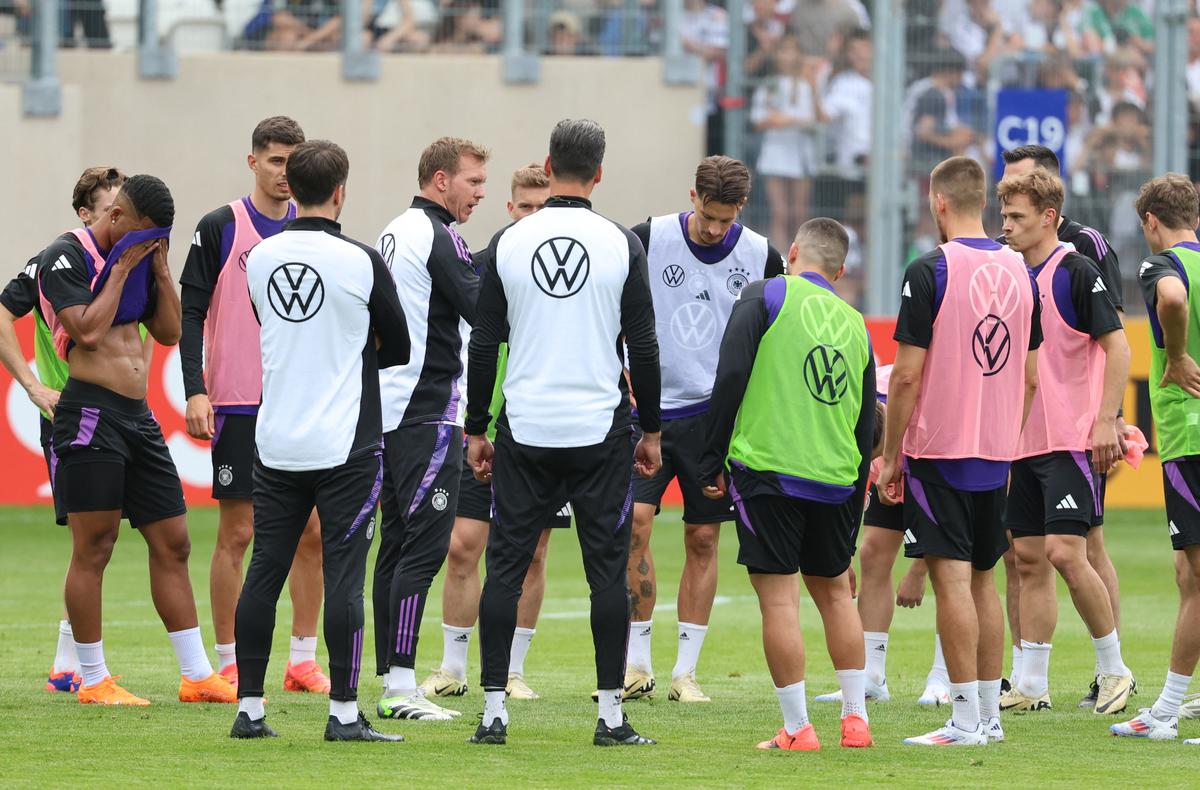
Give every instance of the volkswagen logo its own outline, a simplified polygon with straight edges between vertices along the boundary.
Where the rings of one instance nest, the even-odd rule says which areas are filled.
[[[818,401],[827,405],[834,405],[841,401],[848,389],[848,369],[842,353],[835,348],[822,344],[814,347],[806,356],[803,369],[805,382],[812,396]]]
[[[554,298],[567,298],[579,292],[587,280],[590,269],[590,256],[581,243],[568,237],[555,237],[544,242],[536,249],[531,262],[531,269],[535,284],[546,294]]]
[[[388,269],[391,270],[395,251],[395,239],[394,235],[389,233],[382,236],[378,243],[378,249]]]
[[[323,282],[315,269],[304,263],[293,262],[280,265],[271,273],[268,284],[268,300],[275,313],[284,320],[295,323],[306,321],[316,315],[323,305],[324,293]]]
[[[672,315],[670,321],[672,335],[678,344],[687,350],[698,350],[709,346],[717,335],[717,320],[711,307],[704,302],[693,301],[682,304]]]
[[[1008,327],[1000,317],[994,314],[989,314],[977,324],[973,334],[972,349],[974,359],[983,371],[984,376],[992,376],[1003,370],[1010,356],[1012,343]]]
[[[685,271],[682,267],[676,264],[672,264],[664,269],[662,276],[662,280],[668,287],[675,288],[683,284],[686,276]]]

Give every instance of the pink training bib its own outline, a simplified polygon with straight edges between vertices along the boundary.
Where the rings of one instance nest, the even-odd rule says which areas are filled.
[[[67,360],[71,339],[66,329],[61,323],[48,299],[44,296],[40,288],[38,289],[41,312],[51,333],[56,351],[63,360]],[[106,259],[99,251],[91,232],[84,228],[80,228],[69,231],[83,247],[85,254],[90,260],[86,262],[92,274],[90,285],[94,285],[106,263]]]
[[[1024,370],[1030,336],[1034,294],[1022,256],[1009,249],[979,250],[953,240],[940,247],[946,259],[946,283],[944,296],[935,321],[923,371],[921,392],[902,446],[904,455],[915,458],[975,458],[1010,462],[1015,457],[1021,429],[1025,383]]]
[[[1087,334],[1070,326],[1059,310],[1053,292],[1053,278],[1068,250],[1060,245],[1045,263],[1036,277],[1041,297],[1041,323],[1044,341],[1038,352],[1039,385],[1032,402],[1031,411],[1020,438],[1018,457],[1024,458],[1056,451],[1083,451],[1091,448],[1091,437],[1102,394],[1105,356],[1099,344]]]
[[[262,393],[262,372],[259,335],[260,327],[250,302],[246,276],[246,259],[251,249],[262,240],[243,201],[239,199],[229,204],[234,216],[234,238],[213,292],[205,327],[205,384],[213,406],[259,405]]]

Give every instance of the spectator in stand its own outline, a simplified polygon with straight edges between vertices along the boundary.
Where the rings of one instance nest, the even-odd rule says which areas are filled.
[[[795,0],[792,16],[791,28],[798,37],[802,50],[807,54],[820,56],[832,61],[841,49],[844,35],[857,29],[870,29],[870,18],[860,0]]]
[[[1072,58],[1065,51],[1053,51],[1047,53],[1039,62],[1037,83],[1038,87],[1046,89],[1062,89],[1076,91],[1086,90],[1087,83],[1077,74]]]
[[[382,52],[423,52],[429,48],[437,22],[437,8],[433,0],[364,0],[364,13],[372,46]]]
[[[556,56],[573,56],[581,54],[582,34],[582,28],[579,18],[571,11],[559,10],[550,15],[548,22],[548,50],[546,54]]]
[[[1146,171],[1151,167],[1151,132],[1145,111],[1133,103],[1121,102],[1112,109],[1109,123],[1095,130],[1089,141],[1089,164],[1094,173],[1109,174]]]
[[[1188,21],[1188,64],[1186,72],[1187,89],[1190,102],[1193,111],[1200,112],[1200,17],[1192,16]]]
[[[1097,0],[1085,7],[1081,27],[1084,49],[1089,54],[1108,54],[1123,46],[1130,46],[1147,55],[1153,52],[1154,25],[1148,14],[1139,5],[1128,0]]]
[[[1131,48],[1122,48],[1109,55],[1104,61],[1102,85],[1094,94],[1092,115],[1098,125],[1104,125],[1109,122],[1112,110],[1120,103],[1130,103],[1143,110],[1147,107],[1147,94],[1146,79],[1147,65],[1143,56],[1137,51]]]
[[[967,155],[978,144],[978,136],[975,130],[961,118],[959,110],[959,94],[966,65],[962,56],[956,50],[944,50],[935,56],[935,65],[929,78],[914,85],[911,92],[912,106],[912,170],[926,174],[939,162],[952,156]]]
[[[441,0],[439,22],[434,37],[436,48],[443,51],[468,52],[488,52],[497,50],[503,38],[502,23],[498,15],[498,3],[493,0]]]
[[[652,26],[652,15],[655,11],[655,0],[639,0],[631,9],[624,0],[599,0],[600,8],[592,26],[597,51],[603,56],[649,55],[659,43],[657,32]]]
[[[341,26],[338,3],[333,0],[283,0],[282,4],[274,10],[271,16],[271,28],[266,38],[267,49],[286,51],[325,51],[334,49],[340,38]]]
[[[786,26],[779,17],[775,0],[754,0],[749,6],[749,12],[746,27],[747,34],[746,57],[744,69],[747,77],[752,79],[768,76],[772,70],[772,60],[776,47],[786,32]]]
[[[684,11],[681,26],[681,36],[685,50],[702,58],[705,64],[706,96],[706,154],[722,154],[723,146],[723,114],[719,101],[724,82],[723,77],[723,67],[729,41],[729,25],[726,11],[720,6],[708,3],[704,0],[684,0]]]
[[[61,37],[60,46],[69,48],[76,46],[75,31],[77,26],[82,28],[84,45],[89,48],[107,49],[112,47],[107,24],[105,7],[102,0],[61,0],[59,5]]]
[[[757,170],[765,179],[771,217],[770,240],[781,248],[788,245],[795,230],[808,218],[812,181],[817,169],[817,127],[824,119],[820,98],[819,78],[824,65],[821,59],[804,54],[796,37],[788,35],[779,43],[774,57],[777,74],[755,90],[750,117],[753,124],[763,135]]]
[[[966,0],[966,12],[953,17],[953,26],[943,31],[950,45],[963,56],[968,66],[966,73],[968,87],[986,85],[990,66],[993,60],[1005,50],[1006,34],[999,15],[988,0]]]
[[[872,89],[871,75],[873,56],[873,45],[869,31],[859,29],[847,35],[843,43],[842,67],[829,82],[825,93],[824,110],[832,125],[832,138],[835,142],[835,161],[840,176],[847,178],[861,178],[871,147]]]
[[[1064,0],[1030,0],[1027,16],[1016,22],[1009,44],[1010,49],[1041,53],[1051,56],[1064,53],[1071,58],[1081,58],[1084,53],[1082,40],[1078,31],[1078,21],[1082,0],[1075,0],[1071,9]]]

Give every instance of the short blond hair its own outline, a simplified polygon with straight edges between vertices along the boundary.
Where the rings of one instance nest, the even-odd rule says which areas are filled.
[[[1036,211],[1041,212],[1049,208],[1054,210],[1060,216],[1065,196],[1064,182],[1056,175],[1039,167],[1027,173],[1006,177],[997,186],[998,199],[1003,203],[1009,202],[1015,196],[1024,195],[1029,198]]]
[[[935,194],[942,194],[950,209],[956,213],[971,213],[982,212],[986,202],[986,176],[982,165],[971,157],[957,156],[945,160],[934,167],[930,179],[930,190]]]
[[[849,247],[849,236],[844,227],[834,219],[819,217],[808,221],[800,227],[794,239],[798,257],[806,262],[818,265],[830,277],[835,276],[845,262]]]
[[[529,188],[540,189],[549,187],[549,178],[546,173],[544,165],[535,162],[518,169],[513,173],[511,185],[511,193],[514,194],[518,188]]]
[[[451,176],[458,172],[461,158],[465,156],[473,157],[486,164],[491,154],[489,150],[467,139],[447,136],[434,141],[421,154],[418,165],[418,184],[421,189],[431,182],[436,172],[441,171]]]

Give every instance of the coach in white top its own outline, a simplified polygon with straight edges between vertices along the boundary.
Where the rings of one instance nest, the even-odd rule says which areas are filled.
[[[302,533],[314,505],[321,521],[325,588],[324,635],[330,658],[330,710],[325,740],[403,740],[374,730],[358,710],[356,700],[363,642],[363,592],[366,559],[375,526],[375,510],[382,483],[382,422],[378,370],[409,362],[409,337],[404,314],[383,259],[374,249],[342,236],[337,220],[344,205],[349,164],[345,152],[334,143],[317,140],[297,145],[287,163],[287,179],[299,206],[297,218],[280,233],[259,243],[247,258],[246,273],[251,302],[261,325],[263,392],[256,432],[253,553],[237,608],[236,632],[240,706],[231,737],[248,738],[274,736],[264,719],[263,686],[275,623],[275,608]]]
[[[564,120],[552,132],[546,166],[552,195],[541,211],[507,227],[494,237],[486,253],[475,326],[470,341],[466,432],[469,437],[468,460],[479,479],[492,478],[495,516],[488,540],[486,578],[479,609],[485,713],[472,742],[504,743],[508,716],[504,704],[510,649],[522,584],[543,527],[565,498],[573,502],[591,599],[600,714],[593,741],[599,745],[652,743],[623,722],[621,688],[629,605],[625,566],[629,551],[633,468],[648,477],[660,466],[660,379],[652,304],[643,245],[629,230],[593,212],[588,197],[601,179],[605,139],[603,129],[592,120]],[[495,452],[486,437],[499,343],[507,338],[509,352]],[[645,434],[634,451],[628,393],[623,376],[622,335],[628,348],[630,377],[640,408],[639,421]]]

